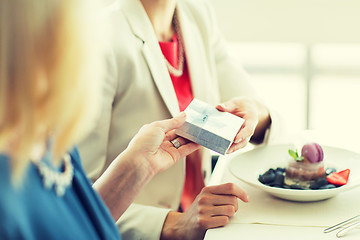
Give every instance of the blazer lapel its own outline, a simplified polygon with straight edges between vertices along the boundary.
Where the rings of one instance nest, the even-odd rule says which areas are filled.
[[[163,55],[149,19],[144,8],[139,0],[123,0],[120,7],[128,20],[130,26],[135,36],[142,40],[143,44],[142,53],[149,68],[151,72],[153,81],[154,81],[159,91],[161,96],[169,111],[172,116],[174,116],[178,114],[180,110],[179,109],[178,103],[174,88],[168,71],[165,63],[163,59]]]
[[[206,64],[207,62],[206,55],[203,44],[202,38],[198,28],[193,22],[196,22],[191,15],[187,13],[180,1],[178,1],[177,6],[177,10],[179,21],[181,28],[185,51],[187,64],[189,71],[193,93],[194,97],[198,98],[204,101],[211,103],[212,98],[211,93],[208,88],[212,84],[208,84],[211,79],[210,73],[208,68]]]

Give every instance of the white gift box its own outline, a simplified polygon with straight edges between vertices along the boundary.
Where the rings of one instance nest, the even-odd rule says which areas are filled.
[[[180,128],[176,130],[176,134],[199,144],[214,151],[224,155],[227,152],[244,121],[244,119],[230,113],[217,110],[216,107],[195,98],[185,110],[186,116],[186,121]]]

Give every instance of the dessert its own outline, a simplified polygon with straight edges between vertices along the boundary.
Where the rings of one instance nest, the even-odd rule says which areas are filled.
[[[290,149],[288,152],[291,158],[288,162],[286,167],[271,168],[262,174],[260,174],[258,179],[261,183],[271,187],[302,190],[306,189],[313,190],[320,190],[336,188],[347,184],[349,177],[350,169],[347,169],[337,172],[335,168],[324,168],[324,153],[321,146],[316,143],[311,143],[303,145],[300,157],[297,150]]]
[[[301,187],[305,189],[309,189],[312,184],[317,180],[325,178],[326,174],[323,161],[324,155],[323,151],[320,145],[316,143],[308,143],[303,146],[301,152],[301,156],[298,156],[297,151],[289,150],[289,153],[292,158],[288,163],[285,172],[285,177],[284,181],[287,186],[296,185]]]

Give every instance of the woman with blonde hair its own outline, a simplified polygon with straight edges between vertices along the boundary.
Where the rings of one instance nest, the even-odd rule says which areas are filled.
[[[185,122],[185,113],[172,119],[154,122],[143,127],[133,139],[126,150],[121,153],[93,186],[98,193],[94,191],[83,170],[77,149],[73,147],[87,132],[97,113],[98,92],[98,81],[102,74],[102,60],[103,48],[100,43],[98,36],[104,37],[100,18],[95,13],[96,9],[89,0],[39,0],[35,1],[21,0],[1,0],[0,5],[0,190],[0,239],[120,239],[118,231],[114,223],[125,210],[142,187],[156,174],[166,169],[183,157],[199,148],[198,144],[190,143],[181,138],[177,138],[173,130]],[[175,138],[183,145],[176,149],[171,142]]]

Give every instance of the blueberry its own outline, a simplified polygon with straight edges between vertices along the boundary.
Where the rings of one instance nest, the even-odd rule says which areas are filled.
[[[279,167],[275,169],[271,168],[267,170],[264,174],[260,174],[258,180],[262,183],[272,187],[276,187],[280,188],[291,189],[301,190],[308,189],[298,185],[294,184],[289,186],[284,183],[284,177],[286,169],[284,168]],[[329,184],[326,178],[320,178],[310,185],[310,189],[314,190],[321,189],[329,189],[336,188],[336,186],[332,184]],[[328,168],[326,169],[326,173],[327,175],[332,172],[336,172],[336,168]]]
[[[321,188],[323,186],[327,185],[328,183],[327,179],[325,178],[320,178],[310,185],[310,189],[314,189],[313,190]]]
[[[284,184],[284,177],[283,173],[277,172],[276,171],[275,177],[273,182],[269,184],[270,186],[282,188]]]
[[[277,171],[272,168],[271,168],[265,172],[264,175],[274,173]]]
[[[303,187],[299,185],[294,184],[289,186],[291,188],[289,189],[303,190],[305,189]]]
[[[336,188],[336,186],[332,184],[329,184],[325,185],[319,188],[320,189],[331,189]]]
[[[261,182],[264,184],[268,184],[274,181],[275,179],[275,175],[274,171],[267,171],[267,172],[263,174],[259,180]]]

